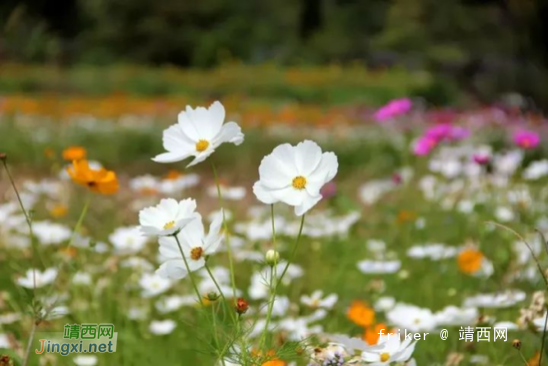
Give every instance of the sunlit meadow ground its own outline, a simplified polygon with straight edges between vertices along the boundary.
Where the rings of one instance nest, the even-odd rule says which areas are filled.
[[[305,234],[294,263],[302,269],[281,291],[291,302],[274,321],[304,318],[315,311],[301,302],[301,297],[322,289],[324,295],[336,294],[339,298],[324,318],[298,329],[279,326],[269,344],[287,363],[307,364],[306,359],[291,341],[318,324],[322,334],[339,333],[361,337],[365,330],[346,315],[353,302],[360,299],[375,311],[374,324],[387,323],[390,328],[402,326],[386,318],[391,309],[381,309],[379,299],[386,298],[438,312],[450,305],[466,308],[464,300],[474,295],[512,290],[517,300],[504,303],[486,299],[471,316],[458,315],[455,326],[441,325],[427,326],[428,338],[419,342],[413,355],[418,365],[522,365],[520,354],[512,346],[512,340],[520,338],[524,356],[529,360],[541,349],[541,336],[522,324],[508,331],[508,342],[467,342],[459,339],[459,326],[508,322],[517,324],[521,308],[529,308],[533,292],[545,288],[525,245],[509,232],[486,223],[490,221],[502,222],[528,238],[546,267],[546,255],[533,229],[547,230],[545,169],[527,181],[523,173],[531,163],[545,156],[542,146],[524,151],[513,145],[511,135],[520,125],[543,131],[529,119],[519,125],[502,110],[478,110],[453,116],[455,125],[466,125],[472,135],[461,141],[442,143],[427,156],[414,156],[412,142],[437,119],[421,109],[379,127],[361,105],[346,105],[326,127],[274,120],[267,126],[251,126],[239,120],[238,102],[228,109],[229,120],[240,121],[247,140],[240,146],[224,145],[211,157],[225,186],[245,188],[245,196],[226,200],[226,207],[231,213],[230,226],[236,247],[236,284],[250,304],[250,319],[266,301],[253,275],[264,267],[263,255],[271,247],[268,208],[257,201],[250,188],[258,178],[258,164],[277,144],[311,139],[339,157],[339,171],[330,195],[311,211],[305,223]],[[188,279],[175,281],[164,293],[144,298],[139,281],[143,272],[153,272],[158,266],[158,244],[150,239],[142,249],[121,249],[124,245],[110,236],[117,228],[138,225],[138,209],[157,203],[161,197],[195,198],[204,217],[220,207],[215,194],[209,192],[215,185],[208,161],[186,171],[183,163],[160,165],[149,160],[162,151],[161,130],[175,122],[175,117],[150,118],[141,115],[96,120],[93,109],[86,116],[58,119],[27,114],[4,113],[0,118],[0,152],[4,152],[25,202],[33,211],[33,221],[39,224],[39,268],[49,268],[66,261],[55,287],[69,313],[41,324],[39,331],[61,331],[66,323],[113,323],[118,334],[117,353],[98,356],[98,365],[211,365],[215,363],[207,326],[196,321],[197,308],[186,303],[164,313],[157,304],[168,297],[193,295]],[[4,169],[0,180],[0,353],[11,355],[18,365],[33,321],[29,307],[32,291],[19,286],[17,280],[32,266],[26,228]],[[61,152],[69,146],[84,146],[89,160],[96,160],[118,173],[121,187],[115,196],[94,196],[80,234],[92,241],[64,249],[88,194],[61,174],[66,163]],[[277,204],[280,257],[287,258],[294,239],[297,220],[291,210]],[[466,274],[457,258],[464,247],[479,249],[483,255],[482,267]],[[73,356],[47,356],[34,357],[35,364],[71,365]],[[482,167],[472,160],[481,145],[492,146],[489,165]],[[434,258],[417,258],[409,248],[436,243],[449,247],[429,249]],[[154,189],[136,187],[135,176],[154,175]],[[223,251],[211,258],[212,267],[227,266],[226,255]],[[279,104],[261,112],[279,118]],[[174,330],[165,324],[150,328],[157,320],[173,320]],[[444,341],[438,336],[441,328],[449,328],[449,339]],[[419,315],[420,321],[429,323],[434,315]],[[326,106],[314,105],[316,115],[324,113]],[[365,260],[377,261],[365,265],[367,274],[357,264]],[[42,298],[50,292],[47,286],[36,292]],[[523,152],[505,158],[503,154],[509,150]],[[53,223],[61,225],[54,234]],[[168,327],[167,335],[157,334]]]

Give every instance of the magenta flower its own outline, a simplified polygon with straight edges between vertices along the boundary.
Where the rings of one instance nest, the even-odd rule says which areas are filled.
[[[514,133],[513,139],[515,144],[520,147],[524,149],[532,149],[536,147],[540,142],[540,138],[537,132],[526,130],[521,130]]]
[[[469,131],[462,127],[452,125],[447,123],[444,123],[433,126],[426,131],[425,136],[435,140],[439,142],[442,141],[453,141],[460,140],[465,138],[469,136]]]
[[[473,155],[473,160],[476,164],[481,165],[487,165],[490,161],[491,160],[489,155],[485,154],[481,154],[479,153]]]
[[[438,140],[428,136],[422,136],[417,141],[414,147],[414,154],[420,156],[428,155],[432,149],[436,147],[438,143]]]
[[[400,99],[396,99],[391,101],[387,104],[382,107],[375,112],[374,117],[378,122],[381,122],[395,117],[406,113],[410,111],[412,107],[412,101],[407,98],[402,98]]]

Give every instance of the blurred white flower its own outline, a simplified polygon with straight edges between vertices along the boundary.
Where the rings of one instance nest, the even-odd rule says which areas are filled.
[[[225,114],[225,110],[223,106],[220,102],[214,102],[208,109],[201,107],[193,109],[188,105],[185,111],[180,112],[178,118],[178,123],[165,130],[163,134],[163,145],[167,152],[156,156],[153,160],[160,163],[171,163],[181,161],[193,156],[194,160],[186,166],[188,167],[195,165],[203,161],[208,157],[223,143],[228,142],[237,145],[241,144],[244,140],[244,136],[239,125],[234,122],[228,122],[224,125]]]
[[[54,245],[59,244],[66,241],[70,239],[72,232],[69,228],[63,225],[55,223],[48,221],[37,221],[32,224],[33,233],[40,243],[44,245]]]
[[[513,220],[515,216],[512,210],[506,207],[500,206],[496,208],[495,212],[495,216],[497,220],[504,223],[505,222],[509,222]]]
[[[397,260],[378,261],[370,260],[359,261],[357,265],[359,270],[365,274],[387,274],[397,272],[401,267],[401,261]]]
[[[153,334],[158,335],[165,335],[170,333],[175,329],[176,325],[175,321],[171,320],[167,319],[169,320],[158,321],[154,320],[150,323],[149,327],[149,331]]]
[[[123,227],[117,228],[109,237],[109,241],[113,244],[115,253],[121,255],[134,254],[141,251],[144,247],[148,240],[148,238],[141,233],[139,227],[134,226],[132,227]]]
[[[338,168],[337,156],[331,152],[322,153],[321,148],[314,142],[306,140],[297,145],[283,144],[275,148],[271,154],[262,159],[259,169],[259,180],[253,185],[253,190],[258,200],[266,204],[272,204],[278,202],[282,202],[295,207],[295,214],[301,216],[319,202],[322,198],[320,191],[323,185],[335,178]]]
[[[310,296],[306,295],[301,296],[301,303],[309,307],[314,308],[322,308],[331,309],[336,303],[338,299],[338,294],[331,294],[323,298],[324,295],[322,290],[318,290],[313,292]]]
[[[223,199],[232,200],[240,200],[244,198],[246,194],[246,188],[238,186],[230,187],[221,183],[220,188]],[[207,191],[208,195],[211,197],[218,198],[218,191],[216,186],[210,186]]]
[[[409,332],[429,331],[435,329],[437,324],[434,315],[430,309],[417,307],[417,306],[399,303],[394,308],[387,312],[386,316],[389,323],[406,330]]]
[[[155,296],[165,292],[171,287],[172,283],[170,280],[157,274],[153,274],[143,273],[139,281],[139,284],[142,290],[141,296],[146,298]]]
[[[168,199],[162,199],[158,205],[141,210],[139,214],[140,227],[142,234],[149,236],[162,236],[171,235],[177,232],[194,219],[198,217],[196,211],[196,201],[193,199],[187,199],[179,201],[170,198]]]
[[[463,307],[491,308],[499,308],[510,307],[521,301],[525,299],[526,295],[523,291],[519,290],[506,290],[506,291],[498,293],[479,294],[466,298],[463,303]]]
[[[522,175],[525,180],[536,180],[548,175],[548,160],[545,159],[533,162],[524,170]]]
[[[98,360],[96,356],[92,355],[77,355],[79,356],[74,357],[73,362],[78,366],[93,366],[97,365]]]
[[[21,277],[17,279],[17,283],[21,286],[27,288],[40,288],[45,286],[54,282],[57,276],[58,271],[54,268],[49,268],[43,272],[39,270],[35,270],[31,269],[27,270],[25,277]]]
[[[443,309],[435,313],[434,315],[437,325],[454,326],[463,326],[474,325],[478,319],[479,315],[477,308],[471,307],[461,308],[454,306],[448,306]]]

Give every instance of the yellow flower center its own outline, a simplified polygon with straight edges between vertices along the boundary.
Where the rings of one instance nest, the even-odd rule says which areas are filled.
[[[305,177],[301,176],[296,176],[292,181],[292,186],[296,189],[297,189],[301,190],[305,188],[307,182]]]
[[[202,256],[203,252],[203,248],[201,247],[196,247],[191,250],[191,259],[196,261],[200,259]]]
[[[381,353],[380,357],[380,361],[383,362],[389,361],[390,357],[389,353]]]
[[[175,222],[173,221],[169,221],[171,222],[166,223],[163,228],[164,228],[164,230],[170,229],[174,227],[175,226]]]
[[[206,140],[201,139],[195,144],[196,151],[201,152],[205,151],[208,147],[209,146],[209,142]]]

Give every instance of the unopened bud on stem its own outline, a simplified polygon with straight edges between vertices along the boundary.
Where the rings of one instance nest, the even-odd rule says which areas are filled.
[[[276,265],[279,261],[280,255],[279,257],[279,253],[275,250],[271,249],[267,251],[265,257],[266,263],[271,266],[272,266]]]

